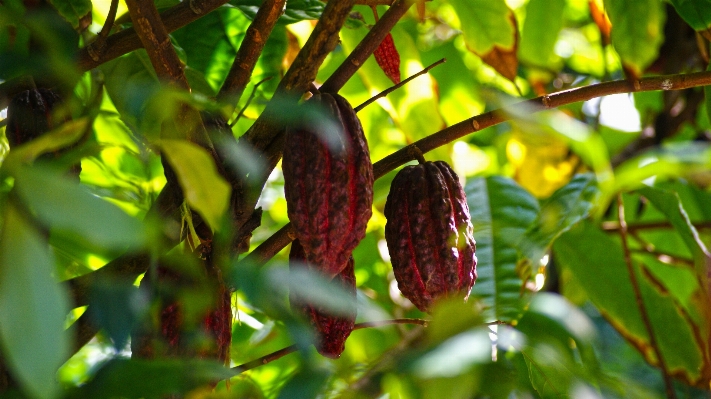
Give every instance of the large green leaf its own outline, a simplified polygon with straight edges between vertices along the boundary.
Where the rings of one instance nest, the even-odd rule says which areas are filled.
[[[160,144],[165,155],[178,176],[179,181],[184,193],[187,203],[200,214],[214,232],[220,229],[221,221],[228,208],[231,191],[230,186],[218,172],[213,159],[203,148],[184,140],[162,140]]]
[[[4,210],[2,232],[0,236],[0,336],[3,354],[8,361],[13,375],[30,396],[40,398],[52,398],[59,387],[55,380],[56,371],[66,359],[69,351],[69,339],[64,332],[64,324],[68,309],[67,295],[51,276],[54,266],[54,261],[45,239],[32,221],[27,219],[27,214],[12,200]]]
[[[53,234],[94,250],[122,251],[128,247],[135,248],[147,245],[148,236],[140,221],[130,216],[114,205],[91,194],[85,188],[63,176],[42,168],[18,168],[15,174],[15,186],[18,196],[37,217],[39,222],[50,229]]]
[[[693,28],[698,31],[705,30],[711,28],[711,0],[670,0],[670,1],[680,16]]]
[[[623,1],[613,0],[605,0],[604,4],[612,25],[611,40],[623,63],[640,77],[645,69],[656,59],[660,47],[664,40],[663,30],[665,19],[664,4],[658,0],[627,0]]]
[[[291,0],[287,2],[284,12],[277,23],[284,24],[289,24],[305,20],[314,20],[320,18],[326,4],[318,0]],[[250,19],[254,18],[263,0],[231,0],[229,4],[238,8]]]
[[[511,11],[504,0],[453,0],[449,2],[457,13],[465,42],[470,49],[480,55],[488,53],[493,50],[495,46],[510,50],[515,46],[516,28],[509,18]]]
[[[510,179],[496,176],[483,179],[476,179],[467,184],[465,190],[474,228],[474,236],[477,243],[476,253],[478,261],[477,266],[478,277],[471,295],[481,298],[488,308],[486,318],[508,321],[518,318],[522,310],[521,293],[522,281],[517,274],[516,267],[519,260],[519,245],[528,227],[535,221],[539,211],[538,203],[528,192]]]
[[[542,204],[536,222],[529,227],[521,243],[521,252],[535,264],[540,260],[556,238],[581,220],[587,217],[594,205],[594,201],[599,193],[594,176],[590,174],[581,174],[576,176],[566,185],[559,189]]]
[[[183,394],[202,386],[234,376],[236,373],[218,362],[203,360],[142,360],[115,358],[102,366],[90,382],[71,391],[69,397],[82,399],[83,398],[159,398],[171,394]]]
[[[566,0],[531,0],[526,6],[526,18],[523,25],[519,50],[519,55],[521,59],[535,65],[548,66],[554,55],[554,48],[564,21],[563,14],[566,4]]]
[[[65,19],[71,23],[74,28],[79,27],[79,19],[85,16],[91,12],[92,8],[91,0],[51,0],[49,1]]]
[[[649,334],[640,312],[620,242],[600,230],[589,222],[584,221],[558,238],[554,245],[554,254],[559,264],[571,271],[577,283],[584,289],[588,296],[607,320],[634,346],[639,350],[649,363],[655,365],[659,364],[655,351],[651,344]],[[702,386],[708,386],[711,376],[711,366],[704,358],[705,338],[701,336],[686,314],[666,292],[661,292],[651,279],[646,277],[637,263],[633,262],[633,267],[643,303],[648,314],[659,349],[669,371],[677,377],[691,384]],[[678,278],[671,274],[669,278]]]

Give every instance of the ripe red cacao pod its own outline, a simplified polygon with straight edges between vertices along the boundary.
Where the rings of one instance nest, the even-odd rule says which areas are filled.
[[[339,358],[345,347],[345,343],[348,337],[353,330],[357,314],[356,295],[356,284],[354,270],[354,259],[350,256],[343,270],[332,280],[339,285],[348,295],[348,303],[352,304],[345,314],[334,315],[318,306],[309,303],[299,298],[293,291],[290,295],[290,302],[292,309],[304,315],[315,329],[317,334],[317,341],[316,348],[321,355],[335,359]],[[303,249],[298,240],[292,243],[289,259],[290,263],[290,270],[295,270],[300,267],[318,271],[308,265]]]
[[[446,162],[436,161],[403,168],[393,180],[385,207],[386,224],[385,235],[396,281],[402,294],[423,312],[427,312],[438,298],[462,294],[466,299],[477,277],[476,270],[475,242],[466,197],[455,173]]]
[[[303,105],[302,120],[287,130],[283,162],[284,184],[288,215],[298,239],[303,247],[307,261],[328,276],[334,277],[344,268],[353,250],[364,237],[367,223],[372,214],[373,188],[373,171],[366,139],[360,122],[350,104],[342,97],[336,94],[320,94],[313,97]]]

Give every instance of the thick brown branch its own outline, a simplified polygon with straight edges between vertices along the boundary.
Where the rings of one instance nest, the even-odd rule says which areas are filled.
[[[326,81],[321,87],[320,91],[328,93],[337,93],[375,50],[394,26],[406,12],[412,4],[412,0],[397,0],[371,29],[346,59]]]
[[[286,0],[266,0],[260,7],[254,19],[250,25],[241,44],[227,77],[218,95],[218,100],[235,103],[239,100],[250,79],[253,70],[268,38],[272,30],[280,16],[284,7]]]
[[[78,68],[82,71],[87,71],[129,52],[142,47],[141,41],[133,27],[109,36],[106,40],[106,48],[98,60],[94,60],[89,53],[89,48],[84,48],[78,54]],[[200,2],[196,1],[185,1],[169,9],[161,14],[161,19],[166,30],[170,33],[196,20],[214,10],[229,0],[204,0]]]
[[[129,11],[134,27],[143,46],[146,50],[159,79],[172,83],[183,89],[189,88],[183,69],[182,65],[173,47],[167,31],[153,2],[149,2],[137,0],[126,0]]]
[[[711,84],[711,72],[699,72],[685,75],[671,75],[643,78],[634,82],[623,80],[602,83],[568,90],[524,101],[507,108],[491,111],[463,121],[424,138],[412,144],[418,148],[423,154],[469,134],[511,119],[513,115],[527,114],[608,95],[644,91],[671,90],[678,90]],[[247,256],[245,260],[261,264],[265,263],[292,241],[289,232],[293,235],[290,224],[287,224]],[[414,159],[409,145],[384,158],[374,164],[374,172],[376,179],[404,164]]]

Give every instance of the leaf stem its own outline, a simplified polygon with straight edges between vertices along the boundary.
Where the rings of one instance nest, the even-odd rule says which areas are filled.
[[[624,203],[620,192],[617,197],[618,207],[618,218],[620,229],[619,229],[625,261],[639,311],[644,324],[650,339],[650,343],[658,360],[659,365],[662,372],[666,390],[666,394],[669,399],[676,399],[673,383],[668,370],[655,335],[651,321],[643,300],[640,286],[635,272],[627,238],[628,232],[625,216]]]
[[[428,66],[419,72],[411,76],[397,84],[381,92],[354,108],[356,113],[377,100],[377,99],[381,98],[398,89],[414,79],[428,72],[436,66],[446,62],[446,59],[443,58]]]

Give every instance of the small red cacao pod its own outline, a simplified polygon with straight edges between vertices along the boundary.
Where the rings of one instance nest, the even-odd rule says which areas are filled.
[[[403,168],[393,180],[384,213],[387,219],[385,234],[395,277],[401,293],[423,312],[429,311],[433,302],[439,298],[462,294],[466,299],[477,277],[476,270],[475,242],[466,197],[456,174],[446,162],[436,161]]]
[[[394,43],[392,35],[389,32],[374,52],[373,55],[377,63],[386,75],[395,85],[401,82],[400,68],[400,57]]]
[[[324,356],[335,359],[340,357],[345,348],[345,343],[349,335],[353,331],[357,314],[356,293],[356,284],[354,270],[354,261],[351,255],[346,263],[345,267],[339,274],[335,276],[333,281],[339,285],[348,295],[349,302],[353,305],[348,308],[346,314],[333,315],[317,306],[306,303],[294,294],[290,294],[290,303],[293,310],[302,314],[309,320],[316,331],[318,340],[316,347],[319,353]],[[298,241],[293,241],[289,257],[291,270],[298,268],[307,268],[315,270],[308,265],[303,248]]]
[[[366,139],[360,122],[350,104],[342,97],[336,94],[320,94],[313,97],[303,105],[304,109],[301,122],[288,128],[283,159],[284,184],[288,215],[298,239],[303,247],[307,261],[328,276],[333,277],[340,273],[357,244],[364,238],[367,223],[372,214],[373,188],[373,171]]]
[[[53,112],[62,102],[58,94],[50,89],[40,88],[23,91],[14,96],[8,107],[8,118],[6,130],[6,136],[11,148],[15,147],[35,139],[47,132],[58,126],[70,118],[63,118],[55,119]]]

